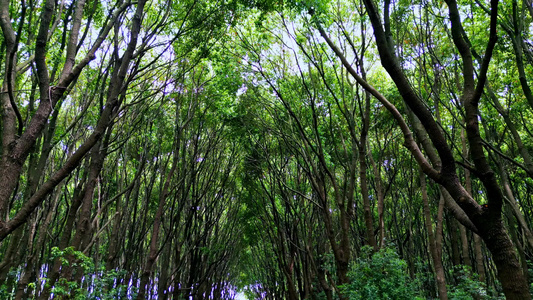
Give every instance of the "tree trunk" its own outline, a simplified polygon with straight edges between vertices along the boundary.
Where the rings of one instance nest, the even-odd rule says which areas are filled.
[[[470,258],[469,247],[469,240],[467,234],[466,229],[463,225],[459,224],[461,243],[463,263],[463,264],[469,267],[472,267],[472,263]]]
[[[481,239],[478,235],[474,233],[474,246],[476,265],[476,269],[477,273],[479,276],[479,281],[484,283],[486,278],[484,264],[484,259],[482,251]]]
[[[422,198],[424,207],[424,214],[429,243],[429,248],[431,255],[433,263],[437,285],[439,297],[439,299],[444,300],[448,299],[445,275],[444,268],[442,264],[440,252],[437,248],[437,242],[433,233],[433,229],[430,210],[429,206],[429,202],[427,192],[425,175],[420,171],[420,185],[422,194]],[[442,223],[442,220],[439,221]]]
[[[38,236],[33,248],[28,256],[24,274],[19,281],[18,286],[15,297],[15,299],[27,299],[31,295],[32,289],[28,284],[34,281],[39,271],[40,265],[40,253],[39,253],[43,246],[46,238],[47,237],[46,233],[55,213],[57,213],[55,209],[61,195],[58,191],[54,196],[52,201],[50,201],[49,207],[44,221],[40,226]],[[61,188],[64,185],[60,185]]]
[[[159,242],[160,227],[161,227],[163,220],[164,210],[169,192],[171,182],[174,178],[174,174],[177,168],[179,155],[178,147],[175,147],[174,153],[171,164],[171,168],[164,178],[164,184],[158,198],[158,208],[154,217],[152,233],[150,240],[148,254],[146,260],[141,276],[139,290],[137,297],[138,300],[145,299],[149,281],[153,271],[153,267],[158,257],[160,240]],[[181,130],[175,130],[179,133],[175,140],[179,143],[174,144],[178,146],[181,139],[180,134]],[[150,201],[149,197],[146,201]]]
[[[525,280],[525,276],[523,275],[522,268],[517,257],[515,248],[509,236],[506,231],[501,219],[496,222],[492,223],[488,230],[481,235],[487,247],[492,254],[493,261],[497,267],[498,273],[498,277],[504,289],[506,299],[511,300],[518,300],[531,299],[529,292],[529,288]]]
[[[168,288],[169,286],[168,281],[169,277],[171,252],[171,241],[168,241],[164,247],[163,252],[162,258],[159,278],[158,285],[158,300],[167,300],[169,297],[169,292]]]
[[[366,228],[367,244],[377,251],[378,247],[374,234],[373,219],[368,188],[367,178],[366,174],[367,170],[365,145],[366,143],[366,137],[364,143],[362,139],[361,141],[362,144],[359,150],[360,174],[360,179],[361,195],[363,199],[364,216]]]

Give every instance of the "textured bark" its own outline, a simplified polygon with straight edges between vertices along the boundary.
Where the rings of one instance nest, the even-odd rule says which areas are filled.
[[[16,187],[22,166],[21,162],[16,160],[11,154],[15,145],[17,132],[16,123],[16,105],[13,98],[13,90],[15,90],[15,70],[13,66],[15,63],[17,42],[14,29],[11,24],[11,19],[9,11],[10,5],[10,1],[6,0],[0,1],[0,27],[2,30],[6,53],[5,64],[0,97],[2,108],[2,126],[1,130],[2,136],[2,154],[0,162],[0,202],[0,229],[2,224],[1,223],[7,216],[9,199]],[[12,174],[8,171],[12,170],[20,170]]]
[[[492,225],[488,231],[483,233],[483,239],[487,247],[492,254],[493,259],[498,271],[498,277],[504,289],[505,297],[510,300],[530,299],[529,290],[525,284],[525,277],[522,272],[522,268],[517,257],[515,248],[511,240],[506,231],[502,221],[498,219],[498,222]]]

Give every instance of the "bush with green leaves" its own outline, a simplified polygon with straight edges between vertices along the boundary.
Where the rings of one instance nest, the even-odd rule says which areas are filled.
[[[408,300],[417,299],[417,292],[414,284],[409,275],[406,262],[399,257],[395,250],[389,247],[384,248],[373,254],[372,248],[368,246],[362,247],[362,254],[352,267],[348,275],[350,280],[349,284],[343,285],[341,289],[344,295],[352,299],[396,299],[400,300],[404,299]]]
[[[462,265],[454,267],[453,273],[457,283],[453,286],[449,285],[448,288],[448,295],[449,299],[458,300],[484,299],[496,299],[488,295],[486,287],[484,283],[479,281],[478,274],[472,272],[470,267]]]
[[[64,298],[75,299],[132,299],[136,297],[136,289],[128,286],[126,282],[120,282],[120,278],[125,277],[125,271],[107,270],[102,266],[99,268],[96,267],[91,258],[87,257],[83,252],[74,250],[71,246],[61,250],[57,247],[53,247],[51,253],[51,258],[60,260],[63,266],[80,267],[86,282],[80,287],[76,281],[69,281],[64,278],[60,278],[56,283],[52,289],[54,297],[60,299]]]

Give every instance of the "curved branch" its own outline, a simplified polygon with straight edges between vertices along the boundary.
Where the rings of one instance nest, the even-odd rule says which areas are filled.
[[[360,77],[347,60],[343,54],[335,45],[327,35],[320,24],[316,24],[321,35],[326,41],[327,43],[339,58],[346,69],[358,83],[367,91],[374,96],[377,100],[381,102],[393,116],[397,122],[404,136],[404,145],[412,154],[424,173],[437,182],[440,181],[441,174],[427,161],[414,139],[412,133],[403,117],[396,107],[390,102],[370,84]]]

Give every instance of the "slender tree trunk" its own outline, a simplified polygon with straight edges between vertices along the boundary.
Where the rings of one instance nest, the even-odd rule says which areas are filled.
[[[463,225],[459,224],[461,242],[462,256],[463,260],[463,264],[467,266],[472,267],[472,263],[470,258],[469,247],[469,240],[467,234],[466,229]]]
[[[35,280],[39,271],[40,265],[39,266],[40,251],[44,245],[45,240],[47,236],[46,232],[56,212],[55,208],[62,194],[58,192],[54,196],[52,201],[50,201],[49,207],[44,221],[40,226],[37,240],[34,244],[33,248],[28,256],[24,274],[18,283],[18,287],[15,295],[15,299],[28,299],[32,293],[32,288],[28,285]],[[63,185],[60,185],[59,191],[60,190]]]
[[[379,237],[380,235],[379,242],[379,247],[384,247],[385,235],[384,212],[385,207],[384,206],[384,202],[385,194],[382,181],[380,169],[377,165],[372,156],[371,152],[369,150],[368,157],[372,165],[372,168],[374,176],[376,193],[378,210],[378,219]]]
[[[153,227],[148,256],[141,275],[139,290],[137,297],[137,299],[141,300],[147,298],[146,293],[149,287],[148,286],[149,281],[152,274],[153,267],[155,263],[158,256],[159,244],[159,234],[165,207],[168,188],[169,182],[172,177],[171,173],[173,173],[172,171],[167,175],[169,175],[166,180],[164,192],[162,192],[160,197],[157,211],[154,217]],[[175,169],[175,163],[172,168]]]
[[[62,167],[49,178],[31,198],[26,200],[22,206],[10,220],[4,218],[8,209],[9,199],[19,182],[19,178],[31,150],[42,133],[48,122],[50,114],[71,83],[77,79],[86,65],[95,57],[95,53],[103,42],[119,16],[130,3],[127,3],[117,9],[101,31],[95,43],[82,59],[74,66],[78,49],[78,37],[84,11],[85,1],[81,0],[76,3],[75,12],[71,21],[71,28],[67,43],[66,56],[60,78],[55,87],[51,85],[46,60],[51,22],[54,16],[54,1],[47,0],[42,5],[38,32],[36,36],[34,62],[39,85],[40,99],[38,108],[34,111],[24,131],[19,113],[18,137],[15,122],[15,116],[18,110],[11,104],[16,102],[10,97],[5,97],[3,92],[1,98],[3,111],[2,146],[2,157],[0,163],[0,225],[0,240],[4,239],[25,222],[31,214],[55,187],[79,165],[85,155],[92,147],[100,137],[107,124],[98,124],[93,133],[67,161]],[[15,55],[16,45],[15,33],[11,25],[9,14],[9,1],[1,1],[0,22],[10,56]],[[17,72],[9,60],[6,64],[6,70],[10,70],[8,77],[8,92],[11,96],[13,80],[9,80]],[[109,104],[103,114],[110,114],[115,107]],[[132,34],[132,39],[136,40],[136,34]],[[122,73],[126,75],[127,68]]]
[[[101,140],[97,142],[91,152],[90,156],[91,160],[89,172],[89,177],[85,188],[77,223],[76,231],[73,238],[72,237],[71,245],[74,250],[83,251],[86,243],[91,240],[92,234],[91,221],[91,217],[95,190],[98,184],[100,173],[102,169],[106,155],[111,129],[109,127],[104,141]],[[79,283],[83,275],[83,269],[80,267],[76,268],[76,272],[75,279],[71,277],[74,270],[70,267],[64,267],[64,276],[69,280],[73,280]],[[75,257],[70,257],[70,261],[75,261]]]
[[[169,298],[169,289],[168,291],[169,285],[168,283],[170,267],[171,249],[171,241],[168,241],[165,245],[163,250],[159,277],[158,286],[158,300],[165,300]]]
[[[116,267],[116,262],[117,256],[119,252],[119,244],[123,237],[121,233],[121,227],[124,226],[121,222],[124,218],[126,214],[126,209],[121,209],[120,205],[122,200],[118,199],[116,201],[116,210],[118,213],[113,216],[114,221],[109,238],[109,245],[107,253],[107,257],[105,258],[105,262],[106,270],[110,271]],[[125,199],[128,199],[131,192],[131,190],[126,193]],[[133,184],[137,185],[135,182]]]
[[[473,243],[474,241],[474,254],[476,265],[476,269],[479,276],[479,282],[485,282],[485,270],[483,260],[482,250],[481,239],[476,233],[473,233],[474,238]],[[464,168],[465,178],[465,188],[467,192],[471,195],[473,195],[472,186],[472,182],[470,172],[467,168]],[[463,128],[461,131],[462,153],[464,157],[468,157],[469,152],[468,147],[466,141],[465,131]]]
[[[283,271],[287,280],[286,282],[287,286],[287,299],[291,300],[295,300],[299,299],[296,288],[295,283],[294,285],[293,275],[289,267],[286,265],[283,269]]]
[[[367,240],[368,244],[376,251],[378,250],[378,244],[376,241],[374,234],[373,215],[370,202],[370,198],[368,186],[367,171],[368,168],[366,160],[367,156],[368,132],[370,127],[370,104],[371,94],[365,91],[364,96],[364,100],[365,106],[361,116],[363,123],[358,147],[359,153],[360,180],[361,192],[363,199],[364,218],[365,220]],[[379,221],[378,226],[380,235],[379,246],[383,246],[383,242],[384,228],[382,227],[383,215],[383,197],[381,189],[381,175],[379,172],[375,172],[376,178],[375,178],[377,194],[378,210],[378,215]],[[361,72],[362,78],[366,80],[366,71],[361,57],[358,64],[359,69]],[[352,127],[351,129],[353,137],[353,143],[355,143],[355,131]],[[369,157],[372,161],[374,169],[375,165],[373,162],[371,152]],[[354,120],[350,119],[350,124],[355,124]],[[365,35],[363,31],[361,35]]]
[[[174,174],[177,168],[179,155],[178,147],[175,147],[171,168],[165,177],[164,184],[159,196],[158,203],[158,208],[154,217],[153,226],[149,250],[145,264],[142,271],[138,295],[137,294],[137,299],[141,300],[146,298],[146,293],[148,286],[149,280],[152,274],[153,267],[158,257],[159,247],[160,242],[159,240],[160,228],[162,224],[166,201],[169,194],[170,184],[174,177]],[[179,134],[176,138],[177,144],[178,146],[181,139]]]
[[[3,259],[0,265],[0,284],[4,283],[8,276],[8,273],[13,266],[14,268],[17,262],[17,258],[16,260],[18,250],[21,249],[20,244],[22,240],[25,230],[26,229],[22,226],[15,231],[9,241],[9,245],[6,251]]]
[[[522,47],[523,39],[520,33],[522,28],[515,28],[515,30],[507,30],[510,37],[515,55],[515,59],[516,65],[519,75],[519,80],[525,97],[531,109],[533,109],[533,94],[529,85],[526,74],[524,66],[523,55],[523,51]],[[513,8],[516,14],[516,1],[512,1],[514,2]],[[520,21],[516,21],[517,25]]]
[[[455,219],[450,219],[448,216],[447,220],[448,228],[448,232],[450,235],[450,245],[452,253],[452,262],[454,266],[457,266],[461,264],[461,259],[459,246],[460,244],[460,238],[458,232],[458,221]]]
[[[360,147],[359,152],[360,174],[360,179],[361,195],[363,199],[364,216],[366,228],[366,235],[368,244],[377,252],[378,247],[374,235],[373,219],[370,201],[370,197],[368,189],[368,180],[366,174],[367,170],[365,144],[367,143],[361,140],[362,145]]]
[[[479,276],[479,281],[484,283],[486,279],[484,263],[484,259],[482,249],[482,243],[481,239],[478,235],[474,233],[474,246],[476,265],[476,269]]]
[[[68,209],[67,218],[64,226],[62,232],[58,247],[61,250],[65,249],[69,244],[74,226],[78,209],[81,205],[83,195],[82,186],[86,179],[85,173],[83,177],[84,177],[74,190],[72,203],[69,210]],[[46,284],[43,289],[39,298],[39,299],[44,300],[48,300],[50,297],[51,289],[55,284],[59,277],[62,263],[59,258],[56,258],[50,267],[46,276]]]
[[[434,236],[428,197],[427,192],[425,175],[420,171],[420,185],[422,194],[422,198],[424,207],[424,213],[426,228],[428,236],[429,244],[429,248],[431,255],[433,263],[439,296],[439,299],[444,300],[448,299],[445,275],[444,268],[442,264],[440,252],[437,248],[437,242]],[[442,220],[439,221],[442,223]]]
[[[503,171],[500,165],[500,171],[503,185],[503,189],[506,196],[506,201],[509,205],[509,207],[512,211],[516,218],[520,227],[524,233],[527,242],[529,246],[533,248],[533,235],[531,231],[517,202],[512,191],[508,177],[508,175]]]

